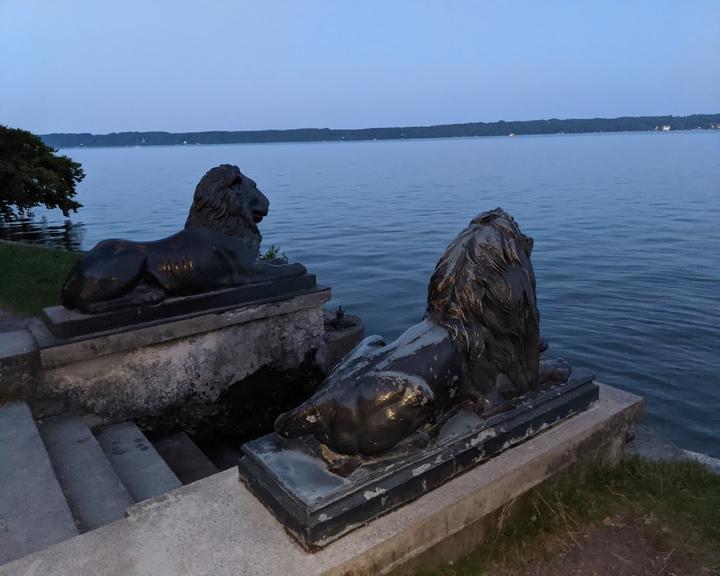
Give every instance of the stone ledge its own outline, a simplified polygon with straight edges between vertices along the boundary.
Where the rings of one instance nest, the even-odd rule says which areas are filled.
[[[90,314],[68,309],[63,306],[45,307],[42,312],[41,318],[48,329],[58,339],[82,337],[93,337],[95,333],[110,330],[118,330],[135,325],[156,321],[168,320],[187,314],[199,314],[221,309],[238,308],[243,304],[278,298],[285,298],[314,290],[317,286],[315,274],[302,274],[304,275],[249,284],[184,296],[168,298],[157,304],[132,306],[115,310]]]
[[[61,340],[57,340],[41,322],[32,323],[31,331],[40,346],[40,361],[43,368],[51,368],[120,352],[126,352],[139,348],[205,333],[235,325],[321,306],[330,299],[330,288],[318,288],[303,294],[247,303],[237,306],[208,310],[139,325],[128,326],[120,330],[97,333],[90,337],[81,337]]]
[[[0,333],[0,401],[14,399],[27,399],[32,381],[36,378],[39,364],[39,355],[36,341],[27,329]]]
[[[5,365],[21,360],[25,357],[34,353],[37,347],[35,340],[28,330],[23,329],[14,331],[0,333],[0,364]]]
[[[327,576],[402,573],[417,569],[419,559],[426,570],[437,562],[451,560],[482,542],[483,532],[476,526],[506,503],[579,460],[591,458],[616,459],[621,452],[629,426],[642,415],[642,398],[601,384],[598,405],[467,472],[417,500],[345,536],[315,554],[305,552],[283,530],[279,523],[242,485],[232,469],[174,491],[133,509],[128,518],[1,567],[0,576],[26,576],[49,573],[61,576],[153,574],[157,576],[208,575],[320,575]]]

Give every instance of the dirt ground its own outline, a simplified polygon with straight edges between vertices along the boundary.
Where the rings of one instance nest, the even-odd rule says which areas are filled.
[[[718,573],[708,567],[688,565],[687,558],[680,562],[672,548],[666,550],[660,549],[643,535],[642,527],[624,525],[620,522],[606,519],[605,526],[575,536],[575,541],[563,547],[559,544],[549,553],[550,559],[532,565],[519,570],[510,570],[499,567],[487,573],[496,576],[717,576]]]

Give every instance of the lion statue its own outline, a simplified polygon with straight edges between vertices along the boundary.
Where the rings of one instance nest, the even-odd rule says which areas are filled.
[[[98,313],[131,306],[156,304],[171,296],[183,296],[263,281],[301,275],[307,272],[302,264],[284,264],[258,261],[261,236],[257,226],[268,213],[269,201],[253,180],[242,174],[237,166],[221,165],[209,170],[198,183],[184,229],[169,237],[151,242],[137,242],[115,239],[105,240],[99,243],[75,264],[62,288],[62,303],[66,308],[77,309],[85,313]]]
[[[509,407],[509,400],[549,383],[566,381],[570,374],[568,365],[563,361],[540,363],[539,315],[536,304],[535,279],[530,257],[534,241],[522,233],[512,217],[499,208],[481,214],[450,244],[438,262],[428,285],[427,311],[422,322],[411,327],[392,343],[386,345],[378,335],[367,338],[343,359],[312,397],[295,409],[278,417],[274,427],[281,437],[293,438],[310,433],[336,453],[351,455],[375,455],[388,451],[421,427],[435,427],[460,407],[470,408],[483,417]]]

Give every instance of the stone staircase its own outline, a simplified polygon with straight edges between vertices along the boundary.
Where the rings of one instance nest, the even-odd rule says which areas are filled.
[[[124,422],[92,431],[80,417],[66,417],[36,422],[27,404],[19,401],[0,405],[0,565],[84,532],[89,531],[122,518],[128,508],[135,504],[215,473],[219,470],[197,447],[187,435],[181,432],[159,440],[153,445],[133,422]]]

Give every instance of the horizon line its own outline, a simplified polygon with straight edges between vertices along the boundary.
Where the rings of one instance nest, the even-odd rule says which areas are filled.
[[[507,120],[483,121],[453,122],[447,123],[394,126],[376,126],[356,128],[301,127],[295,128],[230,129],[178,130],[174,131],[166,130],[123,130],[100,133],[86,132],[61,132],[57,131],[38,134],[39,136],[76,135],[107,136],[121,134],[194,134],[217,133],[247,133],[270,132],[317,131],[323,131],[354,132],[372,130],[426,129],[457,126],[482,125],[541,122],[604,121],[635,119],[673,118],[684,119],[696,116],[719,116],[720,112],[714,113],[696,113],[681,115],[666,114],[662,115],[629,115],[613,117],[606,117],[546,118],[539,118],[527,120]]]

